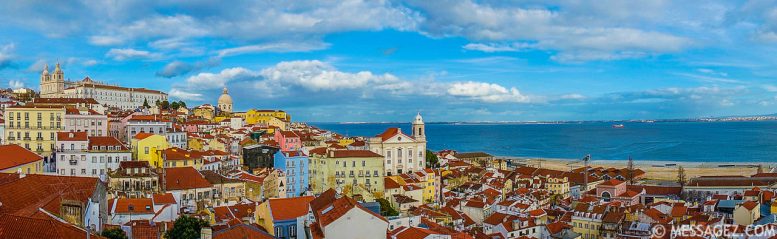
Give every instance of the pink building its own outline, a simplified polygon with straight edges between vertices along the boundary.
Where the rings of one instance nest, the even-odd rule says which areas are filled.
[[[281,151],[295,151],[300,150],[302,146],[301,139],[295,132],[291,131],[275,130],[274,140],[279,144]]]
[[[627,183],[616,179],[612,179],[599,184],[596,187],[596,193],[597,197],[606,202],[620,202],[624,204],[624,206],[634,205],[639,203],[639,194],[641,193],[627,190]]]
[[[66,113],[64,117],[65,125],[64,127],[66,132],[86,132],[88,136],[108,136],[108,120],[107,116],[90,109],[88,110],[81,110],[74,108],[67,108]]]

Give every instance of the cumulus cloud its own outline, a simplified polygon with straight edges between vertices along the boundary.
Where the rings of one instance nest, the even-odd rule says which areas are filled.
[[[196,75],[189,77],[186,81],[188,87],[192,89],[214,89],[223,88],[227,82],[243,79],[257,78],[258,74],[257,73],[242,67],[237,67],[233,68],[228,68],[221,71],[217,73],[200,73]]]
[[[191,72],[201,70],[201,69],[218,65],[220,62],[220,58],[212,58],[205,61],[200,61],[193,63],[189,63],[181,61],[173,61],[165,65],[164,68],[156,72],[156,76],[170,78],[178,76],[187,74]]]
[[[171,98],[175,98],[181,100],[191,100],[195,101],[202,100],[202,94],[196,93],[188,92],[178,89],[172,88],[169,94]]]
[[[256,87],[263,89],[287,89],[291,87],[298,87],[312,91],[317,91],[364,88],[368,86],[378,88],[394,90],[402,90],[403,88],[399,78],[390,74],[374,74],[368,71],[364,71],[353,73],[339,71],[329,64],[316,60],[300,61],[282,62],[272,67],[262,70],[260,74],[265,80],[256,83]]]
[[[16,46],[12,43],[4,45],[0,46],[0,70],[8,67],[12,65],[11,64],[13,59],[13,52]]]
[[[106,54],[106,56],[111,58],[115,60],[121,61],[131,59],[152,59],[161,57],[161,55],[157,53],[149,52],[151,51],[140,50],[129,48],[114,48],[109,50]]]
[[[592,21],[577,17],[583,13],[576,13],[572,3],[553,6],[561,9],[556,11],[551,7],[544,8],[505,4],[501,4],[465,0],[461,1],[411,1],[413,6],[420,8],[427,20],[421,26],[421,31],[433,36],[462,36],[475,41],[486,42],[490,41],[496,43],[474,43],[463,46],[465,49],[489,52],[512,51],[528,48],[560,52],[553,60],[564,61],[614,60],[620,59],[643,57],[648,55],[677,52],[693,45],[692,40],[669,33],[640,29],[636,27],[623,27],[619,22]],[[525,44],[526,40],[533,44]],[[618,23],[622,26],[612,24]]]
[[[478,100],[489,103],[500,103],[504,102],[521,103],[526,103],[530,102],[530,97],[522,94],[517,88],[513,87],[509,89],[501,85],[490,83],[468,81],[470,82],[465,82],[453,83],[447,91],[452,96]]]
[[[19,80],[10,80],[8,86],[12,89],[17,89],[24,88],[25,85],[24,82],[23,82]]]

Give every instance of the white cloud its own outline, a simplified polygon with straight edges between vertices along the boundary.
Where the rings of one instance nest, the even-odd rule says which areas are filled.
[[[114,48],[109,50],[106,54],[107,57],[110,57],[115,60],[121,61],[131,59],[152,59],[161,57],[161,54],[157,53],[153,53],[148,51],[129,48],[122,48],[120,49]]]
[[[462,47],[465,49],[470,50],[479,51],[491,53],[492,52],[513,52],[528,49],[536,46],[526,43],[499,44],[493,43],[483,44],[485,43],[470,43]]]
[[[379,88],[394,91],[399,91],[404,90],[407,85],[402,83],[396,76],[389,74],[374,74],[368,71],[363,71],[354,73],[342,72],[337,70],[332,66],[326,63],[316,60],[309,61],[300,61],[282,62],[272,67],[262,70],[260,74],[263,76],[264,80],[256,83],[257,88],[270,89],[287,89],[291,87],[298,87],[312,91],[320,91],[363,88],[368,87]]]
[[[228,68],[223,70],[218,73],[200,73],[191,77],[187,78],[186,82],[188,87],[192,89],[214,89],[223,88],[227,82],[247,78],[254,78],[258,76],[257,73],[242,67],[237,67],[233,68]]]
[[[0,69],[6,68],[6,67],[10,66],[11,63],[13,59],[13,52],[15,48],[15,44],[11,43],[8,44],[0,46]]]
[[[10,80],[8,86],[12,89],[17,89],[24,88],[25,85],[24,82],[23,82],[19,80]]]
[[[174,88],[169,92],[170,97],[182,100],[202,100],[202,94],[183,91],[179,89]]]
[[[513,87],[509,89],[500,85],[491,83],[469,81],[465,82],[453,83],[447,91],[449,95],[456,97],[460,97],[477,100],[489,103],[499,103],[503,102],[524,103],[530,102],[530,97],[522,94],[520,92],[517,88]]]
[[[485,2],[476,2],[467,0],[453,2],[415,1],[410,3],[425,13],[426,19],[420,28],[425,33],[434,36],[462,36],[479,43],[466,44],[465,49],[493,52],[504,51],[515,51],[528,47],[550,51],[559,54],[554,60],[567,61],[614,60],[677,52],[687,48],[694,43],[689,39],[669,33],[640,29],[638,24],[627,26],[621,21],[607,21],[608,18],[630,18],[631,16],[604,15],[600,13],[602,9],[596,10],[596,17],[592,17],[584,11],[587,6],[570,6],[575,3],[559,3],[557,9]],[[641,20],[658,21],[662,18],[653,18],[649,16],[641,16]],[[636,10],[620,14],[639,16]],[[640,4],[633,6],[616,6],[635,8]]]
[[[559,97],[560,99],[569,100],[582,100],[587,98],[584,95],[575,93],[571,93],[573,94],[566,94]]]
[[[321,42],[302,42],[296,43],[282,42],[277,43],[270,43],[250,45],[243,46],[223,49],[218,51],[217,54],[218,57],[223,57],[250,53],[273,52],[301,52],[325,49],[329,47],[329,44]]]

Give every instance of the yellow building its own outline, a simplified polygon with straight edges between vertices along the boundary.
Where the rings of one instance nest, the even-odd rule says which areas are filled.
[[[760,205],[758,202],[750,201],[745,201],[738,204],[735,207],[733,214],[734,223],[740,225],[752,225],[761,217],[760,212]]]
[[[204,143],[205,144],[202,139],[198,138],[190,137],[189,136],[187,144],[188,148],[194,150],[198,150],[202,151],[204,147]]]
[[[12,144],[8,145],[0,145],[0,172],[5,173],[17,173],[17,172],[29,174],[36,174],[44,172],[43,163],[43,158],[39,155],[18,145]]]
[[[198,106],[192,109],[192,113],[193,115],[204,119],[211,120],[215,117],[215,107],[209,104],[203,104],[205,105]]]
[[[279,128],[282,130],[287,130],[287,126],[291,119],[290,115],[284,111],[278,110],[259,110],[251,109],[244,113],[238,114],[236,115],[244,118],[247,124],[254,124],[261,123],[266,124],[269,126],[274,126]]]
[[[338,140],[338,145],[343,146],[347,146],[355,142],[356,141],[352,138],[342,138]]]
[[[163,166],[162,153],[163,150],[170,148],[170,146],[165,137],[161,135],[146,133],[139,133],[131,140],[133,159],[140,161],[148,161],[150,165],[158,168]]]
[[[564,198],[568,197],[570,192],[570,184],[567,177],[562,178],[550,176],[546,178],[546,183],[545,185],[547,190],[556,195],[561,195],[563,199]]]
[[[61,131],[65,131],[62,118],[65,114],[65,106],[59,106],[25,105],[27,106],[11,106],[6,108],[4,116],[5,133],[4,138],[8,144],[15,144],[23,147],[47,158],[51,155],[55,148],[56,132]]]
[[[173,168],[192,167],[198,170],[202,169],[204,159],[202,154],[198,151],[190,151],[183,149],[174,147],[161,150],[161,156],[164,168]]]
[[[206,149],[211,150],[217,150],[225,152],[229,152],[229,149],[226,143],[222,142],[222,140],[218,138],[212,138],[207,141],[208,148]]]
[[[600,206],[594,206],[591,210],[581,211],[573,211],[572,221],[573,231],[582,234],[581,237],[584,239],[591,239],[600,238],[601,233],[600,230],[602,226],[602,217],[604,216],[605,208],[607,206],[602,205]]]
[[[374,198],[383,198],[384,187],[383,172],[385,172],[384,167],[383,156],[367,150],[335,150],[322,147],[310,150],[310,176],[311,186],[314,194],[321,193],[331,188],[339,190],[346,196],[360,195],[367,201],[374,201]]]

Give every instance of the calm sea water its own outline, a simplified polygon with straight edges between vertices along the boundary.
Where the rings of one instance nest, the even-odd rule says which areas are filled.
[[[500,156],[558,158],[577,159],[591,153],[593,160],[626,160],[630,155],[636,160],[674,161],[685,162],[777,162],[777,121],[759,121],[757,122],[667,122],[645,123],[624,123],[625,127],[618,129],[612,128],[612,123],[598,122],[558,124],[461,124],[435,123],[427,124],[428,148],[433,150],[450,149],[461,151],[483,151]],[[382,132],[389,127],[401,127],[404,132],[410,132],[410,123],[403,124],[387,123],[352,124],[330,123],[311,123],[318,127],[351,136],[373,136]]]

